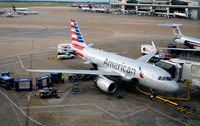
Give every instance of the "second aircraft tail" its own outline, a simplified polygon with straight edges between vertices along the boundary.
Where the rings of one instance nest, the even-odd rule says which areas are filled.
[[[175,39],[178,39],[182,37],[183,35],[180,30],[179,27],[180,26],[183,24],[159,24],[157,25],[167,26],[171,26],[174,34]]]

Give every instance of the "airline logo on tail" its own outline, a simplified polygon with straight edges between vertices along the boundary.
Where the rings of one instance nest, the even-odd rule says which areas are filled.
[[[77,24],[75,20],[71,20],[71,27],[72,41],[72,47],[75,48],[77,55],[81,56],[79,57],[84,57],[83,54],[83,52],[82,52],[86,45],[84,40],[79,29]]]
[[[174,33],[175,38],[180,38],[182,35],[178,26],[179,25],[173,27],[174,31],[173,29]]]
[[[176,34],[180,34],[178,28],[176,28],[175,33]]]
[[[16,7],[13,5],[12,4],[13,11],[16,11]]]
[[[77,24],[75,20],[71,20],[71,27],[72,39],[72,43],[76,43],[77,44],[81,43],[85,43],[80,31]]]

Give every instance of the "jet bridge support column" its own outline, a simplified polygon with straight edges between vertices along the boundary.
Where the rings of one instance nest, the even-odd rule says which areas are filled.
[[[139,13],[138,12],[138,6],[135,6],[135,14]]]
[[[125,13],[125,5],[122,5],[121,10],[124,15]]]
[[[167,13],[166,17],[167,15],[167,19],[168,17],[169,19],[170,9],[168,6],[166,9]]]
[[[187,8],[185,8],[186,17],[189,18],[189,9]]]
[[[149,15],[150,15],[154,14],[155,10],[155,8],[154,7],[150,7]]]

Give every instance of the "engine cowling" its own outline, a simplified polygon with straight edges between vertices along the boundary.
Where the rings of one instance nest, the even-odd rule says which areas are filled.
[[[115,83],[111,80],[110,80],[105,77],[98,77],[97,81],[96,82],[97,86],[103,91],[107,93],[114,93],[116,89],[117,85],[116,87],[116,83]]]

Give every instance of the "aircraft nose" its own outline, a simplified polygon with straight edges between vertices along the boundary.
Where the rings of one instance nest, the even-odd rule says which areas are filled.
[[[170,92],[174,92],[178,91],[180,87],[179,86],[177,82],[176,81],[172,81],[170,84]]]

